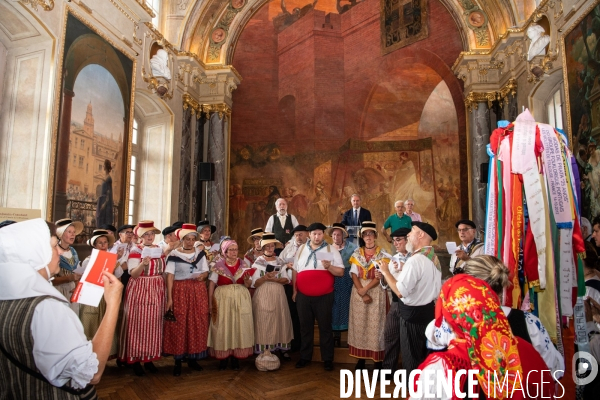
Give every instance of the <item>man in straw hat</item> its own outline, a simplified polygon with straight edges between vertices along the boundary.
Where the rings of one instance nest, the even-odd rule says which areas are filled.
[[[405,262],[397,280],[390,271],[389,265],[382,263],[381,272],[392,290],[400,300],[398,304],[400,317],[399,326],[402,363],[408,374],[424,360],[427,354],[425,332],[427,325],[434,317],[434,302],[438,297],[441,286],[441,268],[430,242],[437,239],[437,232],[433,226],[425,222],[418,222],[412,221],[412,231],[407,236],[407,241],[406,249],[413,254]]]
[[[338,250],[332,247],[324,241],[324,234],[326,227],[321,223],[313,223],[308,228],[310,238],[307,243],[299,248],[294,260],[294,291],[293,298],[296,302],[300,321],[301,337],[301,358],[296,365],[296,368],[303,368],[312,360],[314,336],[314,320],[318,320],[321,357],[326,371],[333,371],[334,344],[332,330],[332,310],[334,295],[334,276],[343,276],[344,268],[341,256]]]

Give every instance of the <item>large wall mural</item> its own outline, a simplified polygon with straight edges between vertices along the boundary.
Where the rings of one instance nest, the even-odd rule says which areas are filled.
[[[234,94],[230,163],[229,233],[243,243],[252,228],[265,226],[269,216],[275,213],[275,200],[280,197],[288,199],[289,210],[301,223],[322,222],[327,225],[341,221],[341,214],[350,207],[349,196],[354,193],[361,194],[363,206],[371,211],[374,220],[380,226],[393,211],[394,201],[414,198],[417,212],[440,230],[439,243],[455,239],[454,221],[468,216],[468,199],[466,195],[466,148],[461,150],[465,129],[464,108],[460,86],[449,68],[461,49],[460,37],[450,15],[437,0],[429,1],[432,12],[445,33],[432,32],[429,38],[419,42],[419,49],[411,46],[381,56],[378,0],[355,2],[339,13],[337,1],[311,2],[275,0],[267,4],[254,15],[241,35],[232,64],[244,77],[244,82]],[[289,9],[306,10],[296,19],[284,18]]]
[[[597,146],[600,139],[600,91],[599,86],[600,66],[600,57],[598,51],[600,32],[600,6],[596,6],[583,17],[579,23],[574,24],[573,29],[565,35],[564,43],[565,47],[564,57],[566,76],[569,121],[570,127],[569,131],[573,133],[573,144],[581,178],[582,194],[582,207],[581,214],[591,222],[593,218],[600,215],[600,151]]]

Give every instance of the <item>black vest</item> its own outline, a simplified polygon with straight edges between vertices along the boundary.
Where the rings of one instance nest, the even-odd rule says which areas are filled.
[[[288,214],[286,218],[285,226],[282,227],[277,213],[272,216],[273,220],[273,232],[277,240],[281,242],[284,246],[293,236],[292,231],[294,227],[292,223],[291,216]]]
[[[19,363],[33,372],[38,373],[33,356],[33,337],[31,333],[31,324],[36,306],[42,301],[51,296],[36,297],[14,300],[0,301],[0,320],[4,321],[0,329],[0,342],[4,350]],[[52,385],[44,380],[38,379],[28,373],[7,358],[4,354],[0,352],[0,376],[12,378],[2,382],[3,387],[0,393],[0,399],[96,399],[96,392],[93,386],[88,386],[81,395],[75,395]],[[58,308],[64,306],[57,303]]]
[[[507,318],[512,331],[514,336],[516,336],[525,340],[531,344],[531,339],[528,332],[526,319],[523,311],[518,309],[511,309],[511,310]]]

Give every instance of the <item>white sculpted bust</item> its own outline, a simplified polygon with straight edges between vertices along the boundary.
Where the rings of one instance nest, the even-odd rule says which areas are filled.
[[[171,72],[167,64],[168,62],[168,52],[160,48],[155,55],[154,55],[150,61],[152,73],[153,77],[162,77],[168,80],[171,80]]]
[[[545,49],[550,41],[550,36],[545,34],[545,30],[541,25],[533,24],[527,29],[526,33],[528,37],[531,41],[528,52],[527,60],[530,61],[537,55],[545,55]]]

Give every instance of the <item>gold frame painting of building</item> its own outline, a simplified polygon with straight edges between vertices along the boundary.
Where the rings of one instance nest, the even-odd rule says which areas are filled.
[[[72,10],[67,7],[59,78],[59,114],[54,136],[51,167],[50,192],[48,218],[52,220],[67,218],[81,221],[85,228],[78,241],[83,241],[96,228],[108,224],[117,226],[123,223],[127,214],[127,204],[134,96],[135,72],[135,59]]]

